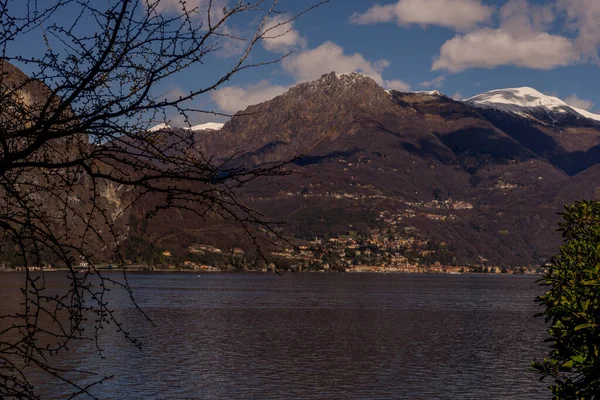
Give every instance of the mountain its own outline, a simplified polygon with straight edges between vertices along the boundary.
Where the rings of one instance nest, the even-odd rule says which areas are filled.
[[[568,105],[564,101],[552,96],[546,96],[531,88],[518,88],[498,90],[487,92],[466,100],[465,104],[478,108],[483,116],[539,157],[546,159],[569,175],[574,175],[583,171],[598,163],[600,155],[600,148],[597,141],[597,134],[600,127],[600,116]]]
[[[529,87],[521,87],[519,88],[499,89],[483,93],[467,99],[465,102],[475,107],[485,108],[489,108],[512,113],[529,118],[554,121],[558,122],[562,120],[571,118],[584,119],[600,122],[600,115],[595,114],[569,105],[557,97],[545,95],[534,89]]]
[[[371,79],[359,74],[341,74],[330,73],[315,81],[300,84],[272,100],[252,106],[235,116],[218,131],[203,131],[196,136],[196,143],[206,154],[217,154],[224,159],[235,156],[234,163],[251,167],[296,158],[289,168],[295,175],[258,180],[244,189],[241,195],[269,220],[284,222],[280,232],[301,241],[340,236],[356,230],[367,235],[371,232],[414,232],[413,239],[444,246],[457,262],[476,262],[482,259],[505,265],[533,264],[545,261],[554,253],[561,239],[554,230],[563,204],[582,198],[598,198],[597,183],[600,159],[600,125],[596,116],[569,106],[561,100],[527,88],[507,89],[485,93],[464,101],[457,101],[437,92],[403,92],[383,89]],[[219,236],[213,228],[208,235],[194,235],[194,220],[181,217],[177,229],[186,234],[186,243],[195,242],[234,247],[239,237],[228,230]],[[160,241],[161,233],[159,229],[146,234]]]
[[[96,184],[84,172],[77,161],[93,150],[88,135],[81,133],[62,136],[69,123],[40,124],[40,119],[69,120],[75,112],[69,107],[59,115],[54,115],[61,101],[43,82],[29,77],[16,67],[5,60],[0,60],[0,133],[3,145],[0,154],[0,196],[2,207],[0,218],[3,228],[0,232],[0,264],[6,261],[13,261],[18,264],[16,241],[21,240],[31,263],[54,262],[60,257],[78,257],[75,251],[61,254],[53,247],[56,242],[75,248],[82,242],[87,243],[84,251],[99,254],[105,246],[103,240],[112,238],[105,228],[106,222],[98,210],[102,209],[108,215],[117,214],[121,200],[118,186],[103,182]],[[114,224],[113,231],[118,232],[124,229],[123,224],[119,222]],[[39,141],[39,135],[47,135],[50,139]],[[52,169],[52,164],[69,166]],[[96,193],[94,201],[90,201],[90,193]]]
[[[207,123],[201,124],[190,127],[186,127],[178,128],[181,129],[194,131],[205,130],[219,130],[223,127],[224,123],[209,122]],[[165,123],[160,123],[148,129],[149,132],[154,132],[167,130],[171,129],[179,129],[176,127],[173,127]]]
[[[488,92],[460,102],[439,92],[406,92],[384,89],[366,75],[329,73],[314,81],[298,84],[274,99],[249,107],[224,124],[203,124],[186,129],[160,125],[150,129],[169,137],[170,132],[189,139],[184,145],[196,147],[216,163],[225,162],[227,167],[254,167],[289,161],[283,169],[292,175],[262,177],[238,189],[241,200],[274,224],[279,234],[295,244],[318,249],[310,255],[298,253],[307,262],[319,257],[324,264],[402,260],[461,264],[487,261],[495,265],[513,266],[546,262],[562,241],[555,229],[562,206],[578,199],[600,199],[600,117],[570,106],[559,99],[528,88],[505,89]],[[133,252],[139,247],[168,250],[184,259],[193,245],[209,248],[253,250],[255,244],[238,224],[208,216],[204,219],[181,210],[167,210],[145,223],[141,218],[159,199],[146,198],[124,213],[119,223],[127,232]],[[126,195],[109,186],[100,188],[101,201],[116,209]],[[265,240],[259,243],[267,253],[287,254]],[[345,249],[327,244],[350,243]],[[25,77],[13,72],[17,82]],[[90,182],[80,182],[82,192]],[[78,201],[86,208],[83,193]]]

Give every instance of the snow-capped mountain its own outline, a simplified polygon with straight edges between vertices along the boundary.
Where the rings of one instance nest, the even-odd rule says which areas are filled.
[[[465,262],[478,262],[480,255],[497,264],[536,264],[548,259],[561,240],[552,228],[563,205],[582,198],[598,198],[597,183],[600,179],[600,117],[572,107],[559,99],[528,88],[505,89],[486,93],[464,101],[458,101],[437,91],[411,92],[404,90],[386,90],[374,80],[363,75],[329,73],[316,80],[299,84],[273,99],[251,106],[236,115],[220,131],[176,131],[183,137],[192,136],[194,145],[218,164],[253,168],[293,160],[285,170],[301,172],[290,179],[284,176],[254,180],[240,190],[249,206],[270,220],[286,222],[282,227],[290,237],[309,238],[325,235],[344,235],[351,230],[369,232],[389,222],[400,231],[413,232],[432,243],[447,243],[444,254]],[[174,212],[165,214],[142,233],[151,242],[187,252],[187,243],[210,243],[223,248],[239,247],[241,235],[224,223],[207,221]]]
[[[223,123],[208,122],[210,123],[206,123],[197,125],[190,127],[183,127],[183,129],[188,130],[194,131],[205,130],[220,130],[225,124]],[[173,127],[165,123],[161,123],[148,129],[149,132],[163,131],[173,128]]]
[[[221,123],[210,122],[206,123],[193,126],[189,129],[193,131],[204,130],[220,130],[224,125],[224,123]],[[185,128],[183,129],[187,129],[189,128]]]
[[[521,116],[545,119],[555,120],[565,116],[574,116],[578,118],[582,117],[600,122],[600,115],[594,114],[588,111],[571,106],[562,100],[554,96],[546,95],[530,87],[520,87],[494,90],[480,94],[463,101],[472,106],[482,108],[489,108],[517,114]]]
[[[414,93],[419,94],[433,96],[445,96],[444,94],[437,90],[433,90],[429,91],[414,91],[409,93]]]
[[[395,93],[407,93],[428,96],[440,97],[445,96],[443,93],[437,90],[427,91],[404,91],[396,89],[387,89],[386,92],[391,95]]]
[[[161,124],[156,125],[148,129],[148,132],[155,132],[160,131],[167,130],[171,128],[170,125],[169,125],[165,123],[161,123]]]

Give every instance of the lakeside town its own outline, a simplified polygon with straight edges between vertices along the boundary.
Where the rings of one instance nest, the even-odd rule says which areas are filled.
[[[539,275],[547,271],[548,266],[542,266],[535,268],[528,266],[522,266],[518,268],[470,266],[447,266],[439,264],[429,265],[407,264],[403,266],[379,266],[359,265],[348,267],[343,270],[332,270],[326,266],[321,269],[288,269],[283,271],[296,272],[335,272],[358,273],[381,273],[444,274],[516,274]],[[239,269],[230,267],[219,268],[208,265],[188,263],[183,267],[172,265],[158,267],[138,264],[127,265],[123,268],[105,264],[83,266],[79,264],[74,269],[83,272],[92,270],[105,271],[150,272],[217,272],[269,272],[276,271],[268,268],[256,269]],[[49,272],[68,271],[68,268],[56,268],[52,266],[10,267],[0,263],[0,272],[21,272],[26,270],[30,271]],[[275,270],[281,272],[280,268]]]
[[[191,244],[184,253],[163,249],[154,249],[152,254],[132,256],[124,260],[125,269],[129,271],[193,271],[216,272],[251,271],[256,272],[281,271],[304,272],[394,273],[423,273],[452,274],[475,273],[508,274],[540,274],[547,271],[547,265],[535,266],[529,265],[501,266],[492,264],[483,256],[479,255],[476,263],[464,264],[459,262],[448,244],[425,238],[420,235],[416,227],[400,225],[401,220],[412,215],[413,209],[408,209],[396,214],[383,210],[379,216],[383,229],[370,229],[365,234],[352,229],[342,235],[330,235],[296,243],[281,240],[277,243],[279,250],[262,255],[239,248],[221,248],[208,244]],[[82,260],[74,267],[83,271],[93,269],[106,270],[121,269],[118,262],[93,262],[93,268],[89,260]],[[456,204],[446,201],[435,201],[427,204],[427,208],[470,209],[470,204],[462,202]],[[50,265],[28,267],[29,270],[55,271],[60,269]],[[25,268],[0,264],[0,271],[19,271]]]
[[[421,239],[414,236],[402,236],[396,233],[373,230],[369,236],[362,236],[355,231],[351,231],[344,235],[326,238],[317,238],[298,246],[289,246],[280,251],[271,253],[272,260],[270,267],[285,271],[301,272],[322,271],[388,273],[444,273],[448,274],[469,273],[522,274],[537,274],[546,272],[547,266],[532,266],[524,265],[511,267],[490,265],[485,257],[480,257],[478,264],[460,265],[445,244]],[[189,252],[197,259],[213,261],[211,265],[186,260],[183,265],[184,269],[221,270],[236,270],[239,265],[244,270],[270,270],[266,265],[256,269],[256,257],[247,255],[240,247],[225,251],[209,245],[190,246]]]
[[[189,247],[189,260],[183,261],[183,268],[190,268],[228,270],[261,270],[266,271],[270,269],[299,272],[318,271],[395,273],[446,273],[451,274],[466,273],[527,274],[538,274],[546,272],[547,265],[525,265],[505,266],[495,265],[482,255],[478,255],[476,263],[466,264],[460,262],[455,255],[454,249],[446,243],[426,238],[413,226],[406,226],[403,221],[425,213],[428,218],[444,219],[453,218],[452,212],[456,210],[469,210],[474,207],[468,202],[447,200],[434,200],[427,203],[407,203],[408,207],[395,213],[384,211],[380,212],[378,219],[382,228],[371,228],[366,232],[351,230],[342,235],[327,235],[292,245],[288,242],[279,241],[280,250],[269,254],[269,266],[253,254],[246,254],[242,248],[222,249],[204,244],[193,245]]]

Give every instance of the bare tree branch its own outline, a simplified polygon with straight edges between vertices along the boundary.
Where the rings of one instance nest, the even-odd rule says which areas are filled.
[[[73,388],[73,396],[86,395],[93,398],[90,388],[110,377],[98,377],[91,385],[81,385],[72,378],[72,372],[93,376],[93,372],[64,369],[53,364],[54,355],[68,350],[73,343],[92,341],[101,355],[101,331],[110,324],[135,346],[140,346],[106,299],[109,288],[121,289],[151,324],[150,319],[138,306],[125,274],[126,262],[121,248],[129,230],[127,215],[135,203],[152,197],[148,217],[167,209],[185,210],[201,218],[217,217],[238,222],[262,255],[254,226],[276,236],[271,224],[238,197],[239,188],[260,177],[289,174],[282,168],[294,160],[249,169],[202,151],[190,129],[148,130],[156,122],[167,122],[166,116],[175,111],[187,121],[192,113],[223,114],[190,106],[191,101],[222,85],[240,71],[276,63],[288,55],[251,61],[251,50],[274,29],[289,23],[328,0],[317,2],[272,28],[264,28],[277,11],[279,0],[235,1],[234,6],[221,9],[211,0],[205,9],[188,9],[183,0],[178,13],[165,13],[164,0],[127,0],[100,2],[93,0],[55,0],[49,3],[32,0],[0,0],[0,261],[25,267],[20,310],[0,317],[0,398],[38,399],[30,378],[32,373],[42,373]],[[219,74],[190,87],[187,93],[172,100],[160,95],[162,88],[181,72],[211,60],[229,40],[244,44],[239,58],[218,61],[224,66]],[[35,269],[47,265],[61,266],[67,270],[68,289],[59,293],[47,284],[44,273]],[[45,52],[38,56],[16,54],[13,42],[27,35],[44,38]],[[260,15],[252,34],[241,37],[228,28],[238,16]],[[96,266],[100,257],[112,257],[124,273],[118,278],[105,274]],[[11,64],[23,65],[34,72],[28,78]],[[68,6],[74,18],[67,22],[61,15]],[[75,267],[85,265],[83,273]]]

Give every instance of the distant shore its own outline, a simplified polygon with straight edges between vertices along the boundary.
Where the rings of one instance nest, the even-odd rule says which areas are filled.
[[[435,270],[428,270],[427,268],[416,270],[391,270],[384,268],[373,267],[368,269],[339,271],[317,270],[292,271],[284,270],[276,271],[280,273],[329,273],[370,274],[410,274],[433,275],[541,275],[543,272],[526,271],[528,272],[506,272],[508,273],[467,271],[459,272],[447,272]],[[198,274],[203,273],[274,273],[275,271],[262,269],[264,270],[249,269],[241,270],[237,269],[221,270],[217,269],[211,270],[199,270],[180,268],[131,267],[123,268],[97,268],[91,269],[75,268],[76,273],[114,272],[117,273],[150,273],[154,272],[161,273],[194,273]],[[45,268],[31,267],[28,272],[69,272],[69,268]],[[4,272],[7,273],[25,272],[28,270],[22,266],[18,268],[0,268],[0,273]]]

